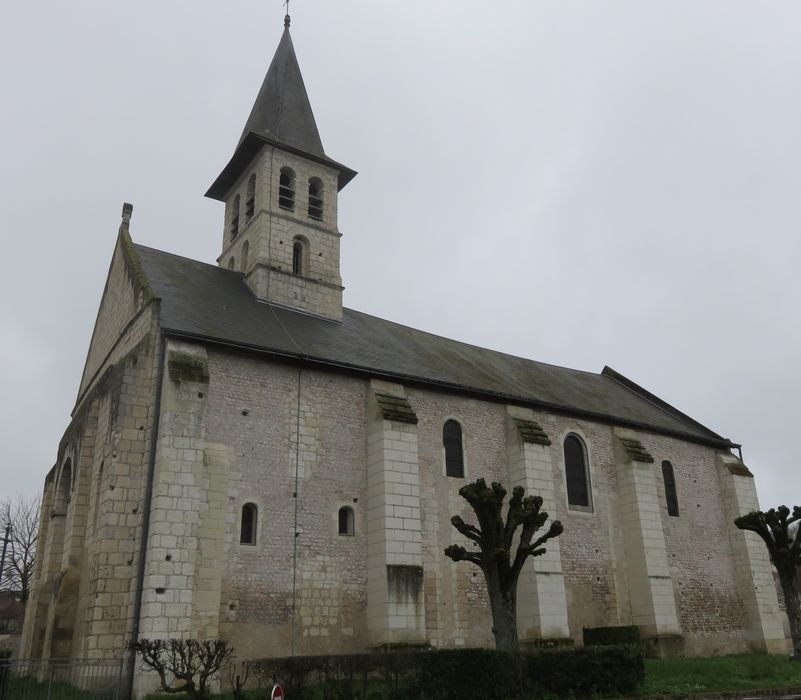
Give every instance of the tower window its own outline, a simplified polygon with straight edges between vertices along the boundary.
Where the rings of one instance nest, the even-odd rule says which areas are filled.
[[[240,540],[240,544],[252,545],[256,545],[257,506],[252,503],[246,503],[242,508],[241,517]]]
[[[242,272],[245,273],[247,272],[248,259],[249,255],[249,242],[245,241],[242,248],[241,269]]]
[[[255,197],[256,175],[255,173],[249,177],[247,188],[247,194],[245,208],[245,216],[246,222],[251,220],[255,211]]]
[[[237,194],[234,199],[232,207],[230,223],[230,236],[232,240],[239,234],[240,210],[240,196]]]
[[[445,452],[445,460],[446,476],[451,477],[460,478],[464,478],[464,467],[462,437],[462,432],[460,424],[454,420],[449,420],[445,422],[443,429],[443,444]]]
[[[674,470],[670,461],[662,461],[662,469],[668,513],[669,516],[679,517],[679,510]]]
[[[564,439],[564,451],[568,505],[576,510],[591,510],[591,497],[585,445],[577,435],[571,434]]]
[[[309,180],[308,216],[312,219],[322,221],[323,217],[323,186],[322,181],[318,178],[314,177]]]
[[[287,167],[283,167],[280,172],[279,185],[279,206],[284,209],[294,211],[295,199],[295,174],[293,170]]]
[[[304,272],[305,244],[301,239],[296,238],[293,244],[293,248],[292,271],[294,275],[302,276]]]
[[[229,259],[228,264],[228,269],[233,270],[237,269],[236,268],[235,259],[232,255]]]
[[[342,536],[353,536],[355,533],[355,521],[354,512],[352,508],[348,506],[344,506],[339,509],[338,516],[338,533]]]

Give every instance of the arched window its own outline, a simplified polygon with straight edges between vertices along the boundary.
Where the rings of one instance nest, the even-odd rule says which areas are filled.
[[[348,506],[344,506],[339,509],[338,516],[338,533],[342,536],[353,536],[355,533],[355,523],[354,512],[352,508]]]
[[[54,515],[65,515],[70,501],[72,486],[72,475],[71,460],[67,459],[63,466],[57,489],[53,512]]]
[[[246,222],[251,220],[255,212],[255,197],[256,175],[254,172],[248,180],[246,201],[245,208],[246,208],[245,215]]]
[[[679,510],[676,486],[674,470],[672,464],[666,460],[662,462],[662,469],[668,513],[669,516],[679,516]]]
[[[295,238],[293,245],[292,271],[294,275],[303,275],[304,271],[305,246],[303,240]]]
[[[249,243],[247,240],[243,245],[242,249],[241,268],[241,272],[246,273],[247,271],[248,260],[249,254]]]
[[[443,442],[445,453],[445,458],[446,476],[451,477],[460,478],[464,478],[464,466],[462,440],[462,432],[460,424],[454,420],[449,420],[445,422],[443,429]]]
[[[320,221],[323,219],[323,182],[318,178],[314,177],[309,180],[308,201],[308,214],[309,218]]]
[[[239,232],[240,210],[240,197],[237,193],[235,197],[232,205],[230,221],[230,236],[232,240],[235,239]]]
[[[236,268],[235,259],[232,255],[229,259],[228,264],[228,269],[233,270],[237,269]]]
[[[295,202],[295,174],[293,170],[287,167],[283,167],[280,172],[279,185],[279,205],[281,208],[293,211]]]
[[[240,544],[255,545],[257,537],[257,506],[252,503],[246,503],[242,508],[241,517],[240,540]]]
[[[564,440],[564,451],[568,505],[576,509],[591,510],[592,506],[589,476],[587,465],[586,449],[582,440],[574,434],[570,434]]]

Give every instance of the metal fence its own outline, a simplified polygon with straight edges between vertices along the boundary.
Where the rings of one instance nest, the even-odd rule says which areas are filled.
[[[0,660],[0,700],[121,700],[123,696],[123,659],[67,659],[63,660],[21,659],[12,659],[7,661]]]

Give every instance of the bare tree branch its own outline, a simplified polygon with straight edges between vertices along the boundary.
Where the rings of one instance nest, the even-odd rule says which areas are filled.
[[[14,498],[0,499],[0,534],[4,535],[7,524],[11,525],[9,540],[6,550],[6,557],[2,572],[0,572],[0,591],[11,591],[18,593],[22,602],[26,603],[29,598],[36,554],[40,515],[40,499],[27,499],[19,495]]]

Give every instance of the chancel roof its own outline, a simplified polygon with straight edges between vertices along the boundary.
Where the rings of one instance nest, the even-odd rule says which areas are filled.
[[[554,366],[459,342],[345,308],[340,323],[256,300],[240,273],[138,245],[133,245],[154,295],[161,300],[161,325],[172,334],[301,361],[341,371],[420,384],[506,402],[668,434],[717,447],[731,447],[733,444],[606,367],[600,374]]]

